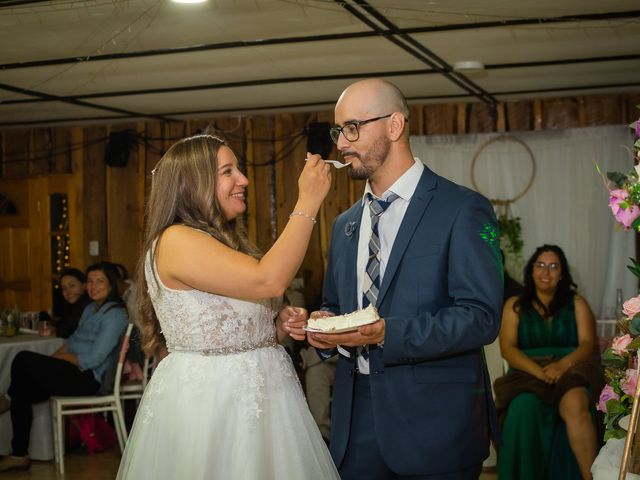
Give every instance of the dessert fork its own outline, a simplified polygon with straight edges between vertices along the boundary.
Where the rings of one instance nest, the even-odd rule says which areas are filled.
[[[351,164],[351,162],[343,163],[336,160],[322,160],[326,163],[332,164],[336,169],[340,169],[346,167]],[[307,159],[304,160],[307,161]]]

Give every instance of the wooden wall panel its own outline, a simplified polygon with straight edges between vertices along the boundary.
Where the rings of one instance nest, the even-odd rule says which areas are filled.
[[[273,117],[256,116],[246,122],[251,126],[248,130],[251,136],[247,138],[247,161],[248,169],[251,169],[251,180],[254,186],[247,192],[256,199],[249,202],[255,202],[255,211],[248,211],[249,232],[255,232],[255,241],[257,245],[263,252],[269,249],[275,237],[275,221],[273,209],[274,181],[274,160],[276,156],[273,143],[275,126]]]
[[[29,227],[29,189],[27,179],[0,179],[0,194],[13,203],[18,214],[6,215],[0,215],[0,227]]]
[[[298,178],[304,167],[307,149],[307,135],[300,136],[307,125],[315,120],[316,116],[312,114],[284,114],[276,117],[275,128],[275,151],[279,153],[275,163],[276,229],[279,236],[289,219],[289,215],[295,206],[298,196]]]
[[[438,104],[436,105],[427,105],[424,107],[425,125],[425,129],[424,133],[428,135],[452,134],[455,130],[456,120],[456,105],[450,104]]]
[[[142,227],[140,222],[143,206],[139,204],[140,190],[141,186],[139,176],[144,175],[144,166],[141,162],[138,149],[136,146],[130,153],[126,166],[122,167],[106,166],[107,216],[107,235],[108,249],[106,259],[114,262],[123,264],[129,272],[134,271],[140,250],[142,234]],[[118,126],[118,130],[135,129],[136,125],[124,124]]]
[[[163,124],[164,128],[163,139],[164,140],[163,147],[163,153],[176,142],[186,137],[188,133],[187,130],[187,124],[183,122],[169,122]]]
[[[30,151],[31,147],[31,130],[19,129],[21,130],[13,130],[6,132],[3,136],[3,177],[8,178],[17,178],[29,176],[29,160],[31,155]]]
[[[20,310],[30,310],[32,306],[32,300],[31,295],[32,291],[31,278],[29,267],[30,230],[26,227],[0,227],[0,243],[5,249],[5,255],[0,255],[0,309],[12,308],[17,305]]]
[[[146,138],[147,138],[144,149],[145,155],[145,190],[144,195],[147,200],[150,191],[152,178],[152,172],[161,158],[164,151],[164,141],[162,140],[163,132],[163,125],[159,122],[145,122],[144,133]]]
[[[26,278],[30,280],[31,285],[30,300],[26,306],[19,305],[21,309],[35,310],[48,309],[51,304],[51,299],[49,286],[52,279],[50,230],[49,177],[39,177],[29,180],[30,198],[30,216],[28,233],[23,236],[20,243],[26,246],[24,254],[16,258],[22,259],[14,266],[14,273],[17,279]]]
[[[195,119],[187,121],[187,126],[186,130],[188,135],[191,136],[198,134],[201,134],[206,132],[208,128],[213,124],[212,120],[208,119]]]
[[[577,99],[573,98],[565,98],[561,99],[547,99],[542,102],[542,129],[547,130],[555,130],[579,127],[579,103]]]
[[[84,248],[85,254],[83,264],[87,266],[107,257],[108,253],[107,232],[107,207],[106,178],[106,166],[104,162],[104,153],[107,135],[107,127],[87,127],[84,132],[84,138],[87,145],[83,165],[83,187],[82,198],[84,214],[83,218]],[[91,257],[88,246],[90,241],[97,241],[99,246],[99,254]]]
[[[468,133],[487,133],[496,131],[496,117],[497,113],[489,105],[482,103],[474,103],[470,105],[468,125]]]
[[[622,123],[630,124],[640,118],[640,93],[636,94],[632,94],[626,95],[623,101],[623,119],[625,119]]]
[[[32,138],[32,150],[30,170],[31,175],[45,175],[51,172],[50,164],[53,160],[53,154],[52,156],[53,147],[52,128],[33,129]]]
[[[409,115],[409,126],[411,135],[421,135],[425,130],[425,110],[424,106],[420,105],[411,105]]]
[[[516,101],[506,103],[506,131],[510,132],[529,131],[533,129],[533,124],[532,120],[533,108],[532,102],[528,101]]]
[[[53,147],[52,158],[49,164],[49,173],[71,173],[72,157],[72,150],[78,148],[82,149],[82,143],[77,144],[73,144],[71,137],[72,128],[66,127],[52,128]]]
[[[624,102],[623,98],[618,95],[612,96],[598,95],[596,96],[586,96],[579,99],[584,105],[586,117],[586,126],[602,125],[615,124],[623,118]]]

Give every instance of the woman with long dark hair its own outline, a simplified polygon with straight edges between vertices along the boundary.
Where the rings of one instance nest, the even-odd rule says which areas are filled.
[[[62,300],[58,311],[54,311],[54,324],[56,336],[63,338],[67,338],[76,330],[85,307],[92,301],[86,291],[86,275],[81,271],[75,268],[66,268],[60,275],[60,288],[62,295]]]
[[[597,454],[597,435],[591,411],[602,386],[603,378],[597,355],[597,342],[594,317],[586,300],[578,294],[565,254],[559,246],[543,245],[536,250],[525,266],[523,293],[518,297],[512,297],[505,303],[500,334],[501,353],[510,366],[510,372],[495,382],[496,405],[503,416],[503,443],[499,451],[499,479],[591,478],[590,468]]]

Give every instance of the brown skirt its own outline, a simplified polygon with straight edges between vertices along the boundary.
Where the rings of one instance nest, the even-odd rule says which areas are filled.
[[[546,404],[557,405],[562,397],[568,390],[578,387],[584,387],[588,389],[588,394],[592,402],[596,401],[605,383],[603,371],[598,358],[593,358],[569,368],[555,384],[548,384],[528,373],[518,370],[512,369],[505,375],[495,380],[494,385],[495,405],[499,413],[507,409],[510,403],[518,394],[527,392],[536,394]],[[545,357],[532,357],[530,358],[543,367],[557,360],[550,356]]]

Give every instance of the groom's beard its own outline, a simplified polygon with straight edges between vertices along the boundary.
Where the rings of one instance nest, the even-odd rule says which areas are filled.
[[[370,150],[366,154],[362,155],[355,152],[344,152],[342,156],[349,155],[357,157],[360,165],[358,167],[354,167],[353,162],[349,167],[349,174],[353,179],[360,180],[367,180],[379,167],[385,163],[388,154],[390,150],[391,143],[388,139],[383,137],[374,143]]]

